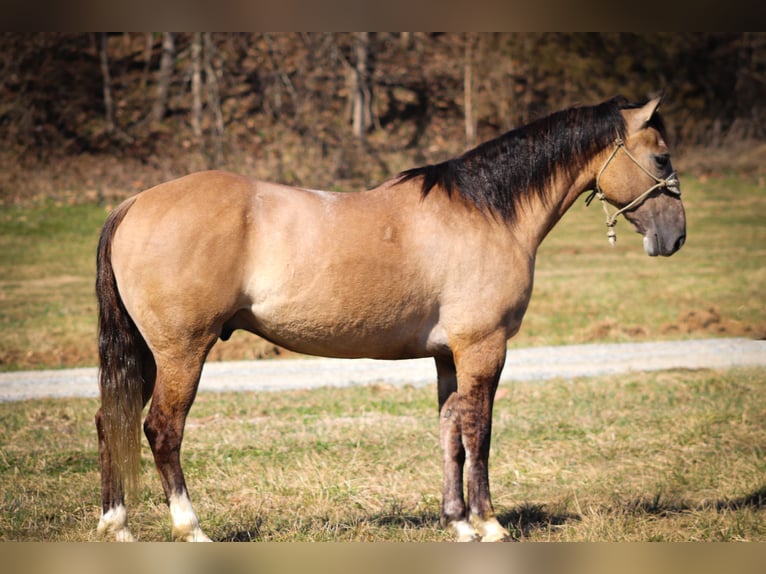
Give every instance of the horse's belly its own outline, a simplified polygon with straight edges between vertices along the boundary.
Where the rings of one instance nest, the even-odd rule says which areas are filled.
[[[254,305],[245,328],[281,346],[300,353],[330,357],[351,358],[399,359],[420,357],[432,355],[442,343],[440,331],[432,314],[425,312],[403,314],[393,306],[385,313],[367,313],[346,309],[336,303],[303,308],[292,305]]]

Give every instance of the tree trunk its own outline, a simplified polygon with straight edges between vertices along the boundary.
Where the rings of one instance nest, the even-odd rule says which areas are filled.
[[[215,157],[214,161],[217,168],[223,164],[223,141],[224,125],[220,101],[220,95],[218,79],[218,71],[214,58],[215,50],[212,39],[212,34],[208,32],[202,33],[203,41],[203,59],[204,65],[209,109],[213,112],[215,131]]]
[[[110,72],[109,68],[108,51],[108,40],[107,33],[102,32],[98,33],[99,39],[99,45],[100,65],[102,74],[103,86],[103,95],[105,110],[106,131],[110,134],[115,131],[114,107],[113,103]]]
[[[191,124],[194,135],[199,138],[202,134],[201,123],[202,103],[201,80],[201,64],[202,42],[202,34],[196,31],[193,35],[191,47],[191,62],[192,72],[191,77],[192,109]]]
[[[474,146],[476,141],[476,122],[474,118],[473,105],[473,46],[475,38],[475,33],[466,33],[465,38],[464,84],[464,112],[466,141],[466,145],[469,149]]]
[[[169,88],[172,79],[175,62],[175,43],[174,34],[170,32],[163,33],[162,48],[162,54],[158,76],[157,87],[155,99],[151,112],[151,117],[152,121],[157,122],[161,121],[166,114]]]
[[[280,80],[282,85],[288,93],[294,109],[294,115],[299,108],[298,96],[294,85],[290,79],[289,75],[285,72],[280,58],[276,55],[271,33],[264,33],[263,36],[267,46],[267,52],[272,65]],[[277,99],[275,107],[275,111],[280,114],[283,113],[283,105],[280,93],[281,89],[277,88],[275,95]]]
[[[145,90],[148,82],[149,73],[151,65],[152,56],[154,40],[154,32],[148,32],[145,34],[144,57],[144,66],[142,71],[140,84],[142,93]]]
[[[372,90],[369,69],[369,36],[367,32],[357,32],[354,38],[354,65],[352,75],[352,127],[353,135],[359,139],[364,139],[367,131],[372,123]]]

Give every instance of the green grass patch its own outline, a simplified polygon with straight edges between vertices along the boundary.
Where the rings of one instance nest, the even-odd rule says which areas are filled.
[[[605,341],[654,340],[719,336],[766,337],[766,310],[761,289],[766,282],[766,225],[766,189],[757,180],[734,176],[702,180],[682,176],[683,196],[688,216],[688,240],[683,249],[671,258],[645,257],[640,238],[623,218],[618,221],[618,245],[611,249],[606,240],[603,213],[596,204],[587,209],[582,201],[574,205],[541,246],[538,254],[534,294],[521,331],[512,344],[519,346],[549,345]],[[0,215],[0,370],[96,365],[95,251],[101,227],[108,213],[104,206],[49,204],[5,208]],[[272,352],[271,347],[244,333],[237,333],[230,341],[214,346],[212,359],[256,358]]]
[[[5,208],[0,216],[0,370],[81,365],[94,365],[96,338],[95,259],[98,234],[107,214],[105,208],[92,205],[64,205],[46,204],[41,206]]]
[[[766,385],[766,368],[721,370],[685,370],[545,382],[516,382],[501,386],[496,403],[490,471],[494,501],[500,520],[522,541],[766,541]],[[436,541],[450,539],[438,524],[441,473],[435,388],[380,386],[234,394],[201,393],[190,413],[182,457],[191,494],[204,528],[216,540],[299,541]],[[93,416],[98,404],[95,399],[32,400],[0,405],[0,541],[93,541],[101,503]],[[140,540],[169,540],[169,518],[158,477],[144,439],[141,500],[130,509],[130,523]]]

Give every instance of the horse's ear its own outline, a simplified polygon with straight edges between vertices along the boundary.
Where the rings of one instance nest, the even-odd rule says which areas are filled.
[[[644,128],[649,122],[652,117],[656,112],[664,97],[661,95],[651,100],[641,107],[635,109],[629,120],[629,131],[634,132]]]
[[[649,101],[644,107],[649,109],[650,111],[646,117],[646,122],[648,122],[651,118],[658,110],[664,98],[664,92],[658,96]]]

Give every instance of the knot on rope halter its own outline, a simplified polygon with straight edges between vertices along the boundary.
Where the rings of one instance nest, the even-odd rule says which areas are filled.
[[[588,207],[596,196],[600,201],[606,215],[607,237],[611,245],[616,244],[616,235],[615,228],[617,216],[639,205],[653,192],[658,189],[663,189],[677,196],[681,196],[680,185],[676,172],[672,171],[666,178],[659,178],[647,169],[628,151],[622,138],[617,137],[614,142],[615,146],[607,159],[597,174],[595,187],[586,198],[585,202]],[[607,205],[607,199],[600,185],[600,178],[620,149],[645,173],[654,180],[655,184],[639,195],[626,205],[610,215]]]

